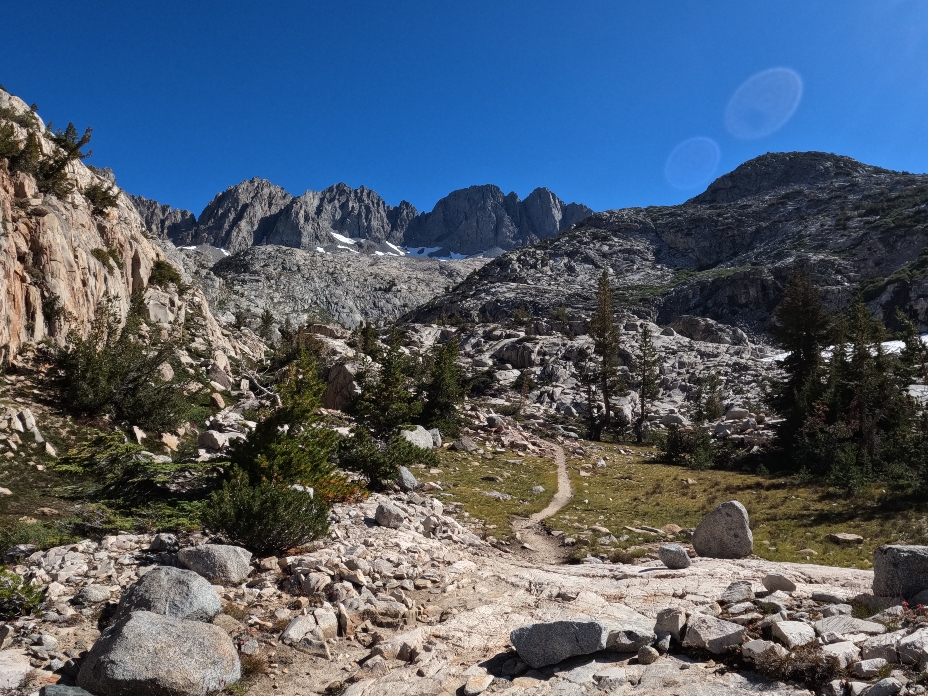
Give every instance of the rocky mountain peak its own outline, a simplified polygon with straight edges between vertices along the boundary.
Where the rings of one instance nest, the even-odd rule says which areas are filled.
[[[811,186],[825,183],[844,182],[866,179],[881,173],[886,174],[888,170],[863,164],[849,157],[820,152],[782,152],[765,154],[745,162],[730,172],[721,176],[709,185],[706,191],[687,202],[701,204],[728,203],[784,187],[799,186]]]
[[[235,252],[261,242],[265,230],[271,226],[273,217],[283,209],[293,198],[286,190],[264,179],[256,177],[230,187],[218,195],[207,205],[198,218],[196,230],[186,239],[178,239],[175,243],[198,244],[209,244]]]

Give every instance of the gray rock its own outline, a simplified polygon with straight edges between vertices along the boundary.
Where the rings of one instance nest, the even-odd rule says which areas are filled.
[[[78,687],[55,684],[42,687],[39,692],[39,696],[94,696],[87,691]]]
[[[783,592],[794,592],[796,589],[796,584],[790,579],[783,575],[775,573],[769,573],[762,579],[762,583],[766,589],[772,592],[782,591]]]
[[[922,665],[928,662],[928,628],[922,628],[901,639],[897,645],[897,649],[900,660],[904,663],[909,664]]]
[[[419,483],[415,476],[410,472],[408,468],[404,466],[400,466],[398,469],[398,476],[397,474],[396,482],[400,489],[406,492],[415,490],[419,487]]]
[[[736,604],[750,601],[754,599],[754,593],[751,581],[736,581],[729,584],[719,599],[719,602],[724,605]]]
[[[790,649],[809,643],[815,640],[815,630],[807,624],[799,621],[783,621],[774,624],[771,629],[771,634],[781,642],[786,647]]]
[[[648,646],[644,646],[639,649],[637,656],[640,664],[647,665],[654,663],[659,659],[659,653],[655,648]]]
[[[109,588],[98,585],[88,585],[81,589],[76,595],[75,600],[81,604],[96,604],[110,600],[111,592]]]
[[[206,544],[201,546],[184,548],[179,551],[178,556],[179,561],[187,568],[201,575],[214,584],[237,584],[247,578],[251,571],[250,562],[253,555],[248,551],[240,547],[229,545]]]
[[[153,234],[161,239],[167,239],[181,243],[192,231],[196,225],[196,218],[190,211],[174,208],[140,196],[129,195],[129,197],[146,226]]]
[[[685,548],[678,544],[664,544],[658,548],[658,556],[667,568],[674,569],[683,569],[691,566],[691,560]]]
[[[400,527],[407,517],[398,507],[388,502],[379,503],[375,513],[375,520],[381,526],[395,529]]]
[[[749,524],[748,513],[742,504],[737,501],[729,501],[719,505],[702,520],[693,533],[692,542],[694,548],[700,556],[714,558],[739,558],[749,555],[753,552],[753,537]]]
[[[420,448],[431,450],[433,447],[433,439],[430,433],[426,429],[421,426],[416,426],[411,430],[404,429],[400,431],[400,436],[412,444]]]
[[[437,428],[433,428],[428,431],[432,437],[433,443],[433,447],[438,448],[442,447],[443,442],[440,430]]]
[[[888,664],[886,660],[882,658],[872,658],[856,662],[852,665],[852,669],[855,675],[860,677],[867,678],[875,676]]]
[[[755,639],[743,644],[742,649],[742,654],[747,658],[753,660],[764,659],[772,655],[782,658],[788,654],[788,651],[780,645],[767,640]]]
[[[853,642],[847,641],[837,642],[822,647],[822,653],[828,659],[832,659],[836,660],[840,669],[844,669],[860,657],[860,650]]]
[[[131,613],[105,631],[91,648],[80,669],[77,680],[79,686],[93,693],[111,696],[205,696],[237,682],[242,674],[237,652],[231,638],[219,626],[195,621],[188,621],[143,611]]]
[[[690,616],[683,642],[684,647],[693,647],[706,649],[715,654],[723,654],[728,647],[740,646],[746,634],[745,627],[704,614],[697,613]]]
[[[172,567],[161,566],[155,568],[144,575],[126,590],[121,599],[115,617],[115,621],[133,611],[147,611],[175,618],[195,621],[210,622],[221,612],[222,608],[219,598],[208,581],[195,572]]]
[[[177,538],[175,535],[168,533],[160,533],[155,535],[150,545],[149,550],[153,552],[176,552],[179,548],[179,543]]]
[[[655,633],[659,635],[665,633],[669,634],[675,641],[680,641],[681,633],[686,622],[686,614],[681,608],[666,608],[658,612],[655,628]]]
[[[886,632],[886,628],[881,624],[852,617],[843,615],[824,618],[812,624],[814,629],[819,635],[823,635],[827,633],[835,633],[840,635],[860,633],[864,634],[873,635],[881,634]]]
[[[866,640],[861,645],[861,658],[865,660],[877,658],[881,658],[885,660],[889,663],[899,663],[899,656],[897,650],[897,646],[900,641],[908,635],[908,630],[900,630],[889,633],[872,636]]]
[[[476,451],[477,447],[476,443],[470,438],[465,436],[453,442],[451,447],[456,451],[469,453]]]
[[[519,628],[511,632],[510,639],[521,659],[533,668],[537,668],[557,663],[570,657],[594,653],[605,649],[609,635],[609,627],[601,621],[560,621],[533,624]]]
[[[892,677],[887,677],[877,682],[864,692],[865,696],[893,696],[901,691],[903,685],[900,681]]]
[[[910,598],[928,588],[928,546],[887,545],[879,547],[874,551],[873,568],[874,572],[873,587],[873,595],[880,597],[897,597]]]

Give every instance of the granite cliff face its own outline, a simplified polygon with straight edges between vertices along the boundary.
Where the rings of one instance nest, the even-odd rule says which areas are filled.
[[[146,227],[129,197],[115,186],[116,206],[97,212],[82,193],[93,183],[114,186],[109,170],[92,170],[78,160],[67,165],[67,178],[74,190],[63,198],[39,191],[35,179],[29,174],[10,171],[4,158],[0,161],[0,338],[0,360],[11,361],[25,345],[47,339],[61,344],[70,328],[85,332],[94,318],[97,305],[105,295],[112,297],[119,312],[126,314],[132,293],[142,291],[151,321],[168,322],[190,315],[193,329],[209,344],[234,354],[237,349],[222,333],[199,289],[190,289],[182,298],[177,292],[147,287],[154,264],[166,256],[147,236]],[[23,100],[0,90],[0,107],[15,120],[31,113]],[[54,151],[43,125],[36,115],[29,130],[41,136],[41,146],[47,154]],[[27,129],[16,123],[13,130],[21,143],[26,141]]]
[[[268,244],[333,253],[353,252],[395,254],[399,245],[440,250],[441,255],[457,254],[470,255],[493,249],[508,249],[549,237],[592,214],[592,210],[578,203],[565,204],[548,189],[538,188],[522,202],[514,192],[504,196],[499,187],[488,185],[459,190],[440,200],[432,213],[421,214],[407,201],[391,207],[374,191],[363,187],[354,189],[341,182],[320,192],[308,191],[297,198],[264,179],[255,178],[241,183],[216,196],[195,221],[191,213],[139,197],[132,197],[149,230],[179,246],[207,244],[233,253],[258,245]],[[344,238],[355,240],[353,245]]]
[[[494,248],[508,249],[532,243],[541,239],[554,236],[567,227],[593,214],[592,210],[580,204],[565,204],[549,190],[541,188],[535,190],[522,202],[514,192],[506,195],[495,185],[483,185],[455,191],[439,201],[431,213],[425,213],[411,222],[404,241],[408,247],[438,247],[452,252],[470,255]]]
[[[623,209],[596,214],[556,237],[508,253],[490,262],[449,294],[437,298],[408,318],[430,321],[441,314],[472,319],[505,317],[521,306],[542,318],[562,307],[579,315],[590,311],[597,277],[605,267],[612,275],[621,307],[666,324],[683,315],[704,316],[755,331],[763,331],[790,275],[800,266],[809,270],[833,309],[846,305],[859,289],[874,311],[891,320],[897,306],[911,312],[924,325],[928,325],[928,283],[922,254],[928,242],[928,177],[870,167],[848,158],[821,153],[776,153],[753,159],[713,183],[705,193],[679,206]]]

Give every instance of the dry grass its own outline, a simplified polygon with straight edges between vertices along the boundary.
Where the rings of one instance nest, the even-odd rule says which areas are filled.
[[[526,517],[543,509],[550,501],[557,487],[557,470],[553,459],[528,456],[515,452],[493,452],[493,460],[474,453],[459,453],[445,450],[440,453],[440,473],[430,474],[421,470],[413,471],[420,481],[440,482],[444,493],[436,493],[443,502],[460,502],[469,515],[486,523],[485,533],[501,539],[511,538],[510,519],[514,516]],[[501,501],[483,494],[495,491],[510,495],[511,500]],[[531,489],[538,484],[544,487],[544,493],[532,493]],[[484,480],[491,477],[498,477],[500,481]]]
[[[605,452],[594,452],[581,458],[567,457],[574,493],[572,501],[548,522],[549,528],[573,535],[595,525],[608,528],[616,537],[628,537],[617,546],[624,548],[662,540],[656,536],[632,533],[623,528],[645,525],[658,528],[671,523],[687,528],[695,527],[703,516],[718,504],[734,498],[744,504],[750,515],[756,555],[772,560],[871,568],[873,549],[890,542],[923,543],[928,539],[928,506],[906,502],[891,491],[875,488],[852,498],[827,487],[790,478],[758,476],[728,471],[696,471],[655,462],[653,449],[621,446],[632,455],[617,454],[615,446],[605,445]],[[865,537],[862,545],[838,546],[825,540],[827,533],[850,532]],[[608,457],[605,469],[583,468],[582,464],[593,464],[602,456]]]

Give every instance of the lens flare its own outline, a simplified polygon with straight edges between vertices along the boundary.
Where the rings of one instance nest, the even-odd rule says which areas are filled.
[[[729,101],[725,111],[725,125],[730,134],[738,138],[748,140],[763,138],[770,135],[784,126],[794,114],[799,105],[803,91],[802,79],[796,72],[787,68],[779,67],[766,70],[754,75],[740,85]]]
[[[682,189],[690,189],[700,187],[709,183],[720,161],[720,150],[718,144],[712,139],[705,137],[693,137],[682,142],[675,147],[668,157],[665,166],[665,177],[672,186]]]

